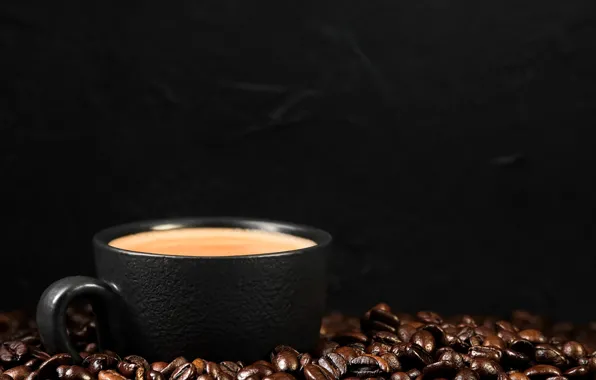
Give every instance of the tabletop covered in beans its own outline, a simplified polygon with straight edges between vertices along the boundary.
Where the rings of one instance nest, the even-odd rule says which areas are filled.
[[[550,324],[540,317],[524,312],[514,312],[510,320],[465,315],[446,319],[434,312],[422,311],[412,315],[395,312],[387,304],[379,304],[367,311],[361,319],[335,314],[325,317],[322,324],[320,345],[311,352],[299,352],[291,347],[282,345],[272,348],[269,359],[250,363],[227,361],[216,363],[206,358],[177,357],[170,361],[148,363],[144,358],[135,355],[120,357],[118,353],[107,350],[99,353],[95,342],[95,324],[90,308],[70,308],[68,314],[69,334],[81,352],[84,362],[76,364],[68,353],[57,354],[52,356],[45,352],[36,331],[35,324],[21,312],[0,313],[0,380],[46,380],[50,379],[79,380],[296,380],[375,379],[406,380],[535,380],[596,379],[596,324],[577,326],[567,323]]]

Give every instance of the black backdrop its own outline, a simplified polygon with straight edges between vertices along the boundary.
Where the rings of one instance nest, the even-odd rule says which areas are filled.
[[[596,120],[596,3],[592,0],[536,0],[270,1],[104,1],[100,2],[3,0],[0,4],[0,148],[2,231],[2,309],[31,306],[45,286],[61,276],[93,273],[89,242],[93,232],[108,225],[143,218],[190,215],[235,215],[274,218],[316,225],[333,232],[342,251],[331,262],[329,308],[359,313],[381,299],[406,312],[426,307],[443,312],[504,313],[519,306],[563,319],[596,319],[592,276],[596,266],[594,224],[596,213],[593,128]]]

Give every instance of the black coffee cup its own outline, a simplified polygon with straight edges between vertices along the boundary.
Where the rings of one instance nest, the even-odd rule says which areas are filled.
[[[326,258],[331,240],[329,233],[315,228],[282,222],[236,218],[192,218],[138,222],[110,228],[100,232],[93,239],[97,278],[77,276],[64,278],[50,285],[43,294],[37,307],[37,321],[41,338],[48,351],[69,353],[80,360],[79,354],[67,335],[66,310],[70,302],[78,298],[89,299],[97,318],[97,329],[100,348],[114,350],[120,353],[141,355],[149,360],[169,360],[181,355],[189,358],[202,357],[212,360],[235,360],[252,361],[264,358],[276,345],[285,344],[305,351],[314,348],[318,339],[326,292]],[[189,227],[225,227],[273,231],[310,239],[317,244],[311,247],[285,252],[254,255],[213,257],[197,256],[175,256],[128,251],[110,246],[109,242],[116,238],[146,231]]]

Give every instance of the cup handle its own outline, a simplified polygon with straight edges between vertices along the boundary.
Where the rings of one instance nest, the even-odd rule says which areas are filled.
[[[117,294],[107,283],[91,277],[81,276],[74,276],[60,279],[49,286],[42,295],[37,306],[36,319],[41,339],[47,351],[53,354],[61,352],[68,352],[76,362],[83,361],[78,351],[69,338],[67,331],[66,318],[67,308],[72,300],[79,297],[85,297],[92,303],[97,320],[98,345],[101,348],[109,337],[107,329],[107,307],[116,299]]]

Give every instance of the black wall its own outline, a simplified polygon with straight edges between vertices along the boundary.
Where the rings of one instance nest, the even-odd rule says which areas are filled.
[[[96,2],[3,0],[0,4],[0,176],[2,309],[32,305],[45,286],[60,276],[93,273],[89,242],[93,232],[108,225],[143,218],[189,215],[237,215],[273,218],[317,225],[334,233],[342,253],[333,259],[330,280],[330,308],[359,313],[383,299],[402,311],[429,308],[444,312],[505,313],[518,306],[563,319],[596,319],[592,276],[596,266],[594,223],[596,215],[594,128],[596,117],[596,3],[592,0],[504,0],[302,1],[297,4],[280,1],[110,1]]]

